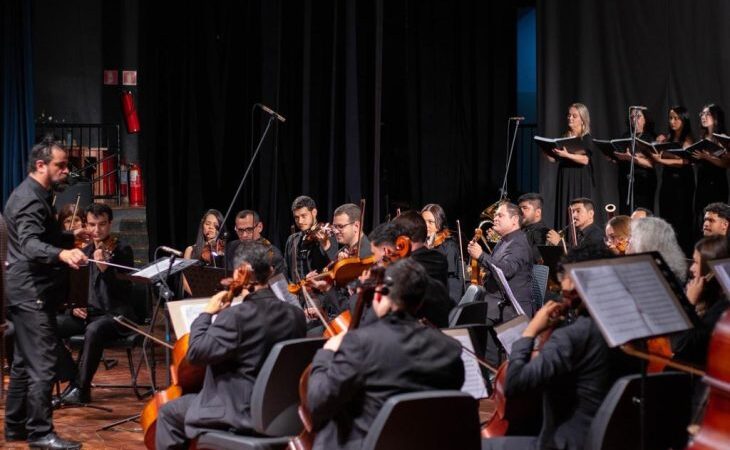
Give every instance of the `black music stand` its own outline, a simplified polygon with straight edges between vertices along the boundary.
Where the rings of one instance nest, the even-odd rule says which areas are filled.
[[[220,282],[226,275],[226,270],[222,268],[218,268],[198,265],[192,265],[183,270],[184,275],[188,283],[193,297],[211,297],[221,290],[221,286]]]

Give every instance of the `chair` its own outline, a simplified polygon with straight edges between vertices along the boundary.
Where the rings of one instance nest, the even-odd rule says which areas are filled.
[[[686,427],[690,420],[692,387],[690,375],[679,373],[661,373],[646,375],[644,400],[645,414],[644,435],[646,439],[646,449],[684,448],[687,440]],[[642,375],[633,375],[623,377],[617,380],[607,395],[594,418],[584,444],[586,450],[616,449],[633,450],[642,448],[640,440],[641,432],[639,401],[641,397]]]
[[[459,302],[458,306],[477,301],[483,301],[486,295],[486,291],[484,287],[479,285],[470,284],[467,288]]]
[[[326,341],[321,338],[304,338],[280,342],[273,347],[256,378],[251,397],[251,417],[254,430],[260,436],[246,436],[223,431],[210,431],[198,436],[197,449],[224,450],[270,450],[286,448],[290,439],[301,431],[303,426],[298,416],[299,395],[298,390],[300,376],[313,359],[315,353]]]
[[[485,324],[487,319],[487,310],[488,306],[486,301],[476,301],[457,306],[450,312],[449,327],[454,327],[469,324]]]
[[[548,281],[549,270],[549,266],[534,264],[532,271],[532,299],[535,311],[537,311],[543,304]]]
[[[427,391],[397,395],[387,400],[373,422],[361,448],[363,450],[433,450],[454,449],[467,450],[480,449],[481,445],[477,401],[469,395],[459,391]]]

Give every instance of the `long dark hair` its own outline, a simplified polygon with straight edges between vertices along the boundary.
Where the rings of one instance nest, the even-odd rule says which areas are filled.
[[[702,111],[708,109],[710,115],[713,119],[714,125],[712,132],[715,133],[725,133],[725,117],[723,109],[714,103],[710,103],[703,106]],[[707,139],[714,140],[714,138],[706,127],[701,127],[701,137]]]
[[[431,213],[434,217],[436,224],[437,231],[441,231],[447,227],[447,221],[445,212],[443,208],[438,204],[432,203],[426,205],[422,208],[421,213],[422,214],[427,211]]]
[[[676,105],[669,108],[670,111],[675,113],[681,119],[682,123],[682,127],[680,131],[680,135],[677,137],[674,136],[674,132],[670,128],[668,134],[668,141],[678,142],[682,144],[688,139],[692,140],[692,131],[690,119],[689,114],[686,108],[682,106]]]
[[[195,243],[193,247],[191,258],[196,259],[200,257],[203,248],[206,243],[203,227],[205,220],[209,215],[213,215],[217,219],[219,226],[219,235],[222,239],[226,234],[225,225],[223,222],[223,216],[221,212],[215,209],[209,209],[201,218]]]

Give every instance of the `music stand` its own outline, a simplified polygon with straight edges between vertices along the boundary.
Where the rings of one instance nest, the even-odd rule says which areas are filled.
[[[67,304],[69,308],[82,308],[88,306],[89,288],[89,265],[85,266],[80,266],[78,270],[68,270],[69,289],[67,299]]]
[[[221,290],[221,286],[220,281],[226,276],[226,269],[196,265],[192,265],[182,270],[188,283],[193,297],[211,297]]]

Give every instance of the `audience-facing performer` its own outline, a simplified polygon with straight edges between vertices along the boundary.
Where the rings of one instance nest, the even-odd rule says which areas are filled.
[[[655,217],[649,217],[643,219],[631,221],[630,232],[631,238],[626,253],[633,254],[656,251],[659,252],[673,273],[680,282],[685,282],[687,273],[687,261],[681,248],[678,243],[676,233],[670,224],[661,218]]]
[[[506,378],[505,395],[509,397],[538,389],[542,389],[543,407],[543,424],[538,437],[509,437],[484,440],[482,449],[564,449],[579,450],[584,448],[583,444],[595,414],[616,378],[625,370],[621,362],[621,356],[608,347],[598,327],[586,311],[575,291],[573,280],[566,274],[561,274],[561,286],[563,294],[563,304],[549,301],[536,314],[522,334],[522,338],[513,343]],[[611,253],[603,246],[593,244],[571,250],[565,258],[563,264],[610,257]],[[557,326],[555,318],[560,316],[575,317],[571,322],[555,329],[536,356],[532,357],[536,337],[546,330]]]
[[[350,449],[359,448],[375,417],[387,399],[397,394],[436,389],[460,389],[464,381],[464,370],[461,358],[461,345],[435,329],[420,324],[413,316],[423,298],[429,277],[423,267],[411,258],[394,263],[386,269],[385,284],[376,292],[372,307],[379,319],[373,324],[335,336],[314,357],[307,398],[316,434],[313,449]]]
[[[558,226],[567,222],[568,218],[568,207],[567,202],[571,199],[581,197],[592,197],[594,185],[593,168],[591,161],[592,151],[592,141],[590,125],[590,117],[588,109],[584,104],[574,103],[569,108],[567,116],[567,130],[563,136],[568,137],[578,137],[582,139],[583,151],[573,154],[564,149],[555,149],[555,153],[559,156],[555,205],[555,219]]]
[[[254,241],[259,242],[268,248],[271,254],[273,265],[276,273],[286,276],[286,265],[281,251],[269,241],[262,236],[264,225],[260,217],[259,213],[253,210],[243,210],[236,214],[235,223],[235,229],[238,239],[228,243],[226,249],[226,264],[229,271],[234,270],[233,260],[233,256],[240,242],[247,241]]]
[[[457,241],[447,226],[447,221],[445,212],[440,205],[431,203],[424,206],[421,211],[421,214],[426,223],[427,231],[427,239],[426,244],[428,248],[436,250],[440,252],[446,257],[448,265],[448,273],[447,286],[450,297],[454,303],[458,303],[462,296],[464,287],[463,278],[463,263]]]
[[[634,157],[634,206],[654,209],[654,203],[657,184],[657,179],[653,161],[647,158],[641,153],[637,151]],[[630,165],[631,157],[629,148],[624,154],[618,155],[622,160],[618,167],[619,209],[622,214],[628,214],[629,210],[626,202],[628,195],[628,178],[630,171]],[[635,126],[634,133],[636,138],[650,143],[655,141],[656,136],[653,130],[653,123],[648,116],[648,110],[633,110],[631,120],[635,120]],[[627,131],[622,137],[631,138],[631,131]],[[633,127],[633,123],[629,123],[629,130]]]
[[[695,218],[697,222],[702,221],[704,213],[703,209],[705,205],[717,202],[728,203],[728,190],[727,167],[730,162],[730,158],[719,157],[706,150],[693,152],[693,157],[697,159],[697,183],[694,201],[695,211]],[[717,142],[717,138],[712,133],[726,134],[724,112],[717,104],[706,104],[702,109],[699,115],[701,125],[699,139],[706,139],[713,142]]]
[[[612,218],[607,224],[605,230],[605,242],[608,249],[616,255],[624,255],[628,246],[630,235],[630,225],[631,221],[630,216],[620,215]]]
[[[370,244],[366,235],[362,233],[362,243],[360,243],[361,231],[362,225],[360,221],[361,210],[359,206],[352,203],[348,203],[340,206],[334,210],[332,224],[335,239],[340,246],[337,252],[337,260],[353,257],[365,258],[371,255]],[[331,244],[327,241],[324,248]]]
[[[305,321],[301,310],[277,299],[268,287],[267,281],[273,274],[273,268],[270,263],[268,250],[262,243],[247,241],[240,244],[235,255],[235,265],[238,271],[249,269],[253,272],[252,286],[243,291],[244,301],[234,307],[225,301],[226,291],[212,296],[204,311],[192,322],[187,357],[192,364],[207,365],[202,391],[197,394],[187,394],[163,406],[159,412],[156,431],[156,446],[158,450],[183,447],[189,441],[205,430],[218,429],[244,434],[253,432],[250,413],[250,402],[253,385],[262,365],[274,344],[289,339],[299,338],[305,336]]]
[[[299,196],[292,203],[291,210],[298,231],[289,236],[285,245],[284,255],[288,270],[288,280],[297,283],[312,271],[320,271],[328,265],[330,261],[336,257],[336,246],[327,244],[329,240],[329,236],[319,225],[317,221],[317,209],[315,201],[307,196]],[[324,245],[328,245],[329,251],[325,250]]]
[[[63,338],[83,334],[84,338],[83,348],[80,353],[77,370],[74,366],[71,356],[67,351],[63,352],[60,367],[64,369],[71,369],[71,373],[62,375],[61,379],[69,379],[70,383],[55,404],[89,403],[91,382],[101,360],[105,342],[123,337],[129,333],[128,329],[123,327],[113,320],[113,316],[122,315],[134,321],[134,309],[131,300],[131,282],[117,277],[119,268],[99,262],[89,265],[89,294],[87,307],[73,308],[70,313],[58,317],[59,336]],[[83,248],[83,252],[92,259],[130,267],[134,264],[132,247],[110,235],[114,213],[109,206],[95,203],[86,208],[86,227],[92,239],[92,243]]]
[[[576,230],[577,246],[583,246],[591,244],[596,244],[604,242],[604,230],[594,222],[595,216],[595,206],[592,200],[587,198],[577,198],[570,201],[571,214]],[[554,230],[549,231],[547,237],[549,243],[553,245],[559,245],[561,240],[565,239],[566,244],[569,248],[571,239],[569,226],[567,226],[562,237]]]
[[[522,229],[526,236],[529,244],[533,247],[533,262],[538,263],[543,260],[539,252],[537,246],[546,244],[547,234],[551,229],[542,221],[543,196],[537,193],[528,193],[518,197],[518,205],[522,212],[523,216],[523,220]]]
[[[708,346],[712,332],[721,316],[728,307],[729,303],[716,278],[712,275],[708,262],[717,259],[728,258],[727,239],[723,236],[711,236],[700,239],[695,246],[692,263],[690,267],[691,279],[687,281],[686,290],[687,297],[701,320],[691,329],[678,334],[672,337],[672,349],[677,360],[704,366],[707,358]]]
[[[659,196],[659,214],[674,227],[680,245],[687,255],[689,254],[693,243],[693,202],[695,186],[694,173],[689,163],[682,158],[672,159],[661,155],[655,155],[654,160],[663,166],[661,186]],[[690,120],[686,108],[679,106],[672,106],[669,111],[669,131],[667,135],[661,135],[656,139],[661,142],[665,141],[674,142],[684,149],[693,143],[693,139]]]
[[[730,222],[730,205],[720,202],[716,202],[707,205],[704,209],[702,232],[704,236],[710,236],[717,235],[726,236]]]
[[[224,267],[223,262],[225,251],[223,239],[225,235],[225,225],[222,225],[223,221],[223,216],[217,209],[209,209],[201,218],[195,243],[184,250],[184,258],[200,260],[207,265],[215,267]],[[218,233],[222,226],[222,231]]]
[[[6,442],[27,440],[31,448],[53,448],[76,449],[81,447],[80,443],[63,439],[54,432],[51,404],[51,392],[56,373],[58,346],[56,311],[64,291],[57,287],[66,276],[65,265],[76,269],[88,259],[80,249],[71,249],[75,238],[85,239],[89,236],[85,229],[80,228],[71,233],[62,231],[51,202],[53,187],[64,183],[68,175],[68,154],[61,144],[48,137],[32,148],[29,157],[28,176],[11,194],[5,206],[4,217],[7,227],[7,268],[5,282],[8,320],[14,324],[15,349],[5,405],[4,433]]]
[[[646,208],[640,207],[638,207],[632,212],[630,217],[632,220],[637,219],[645,218],[648,217],[653,217],[653,213],[652,210]]]

